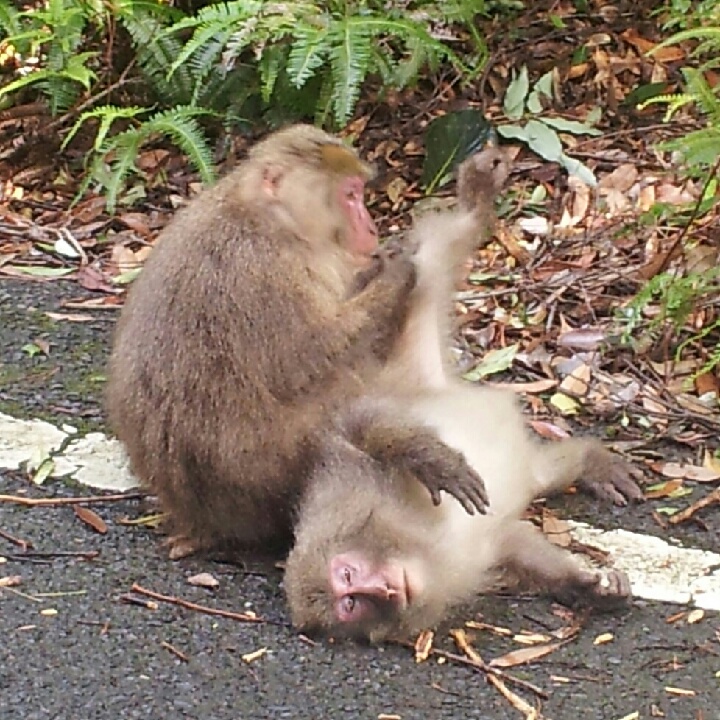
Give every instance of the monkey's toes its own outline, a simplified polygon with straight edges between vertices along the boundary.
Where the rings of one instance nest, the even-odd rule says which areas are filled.
[[[609,501],[618,506],[626,506],[629,500],[639,502],[644,501],[644,493],[634,478],[641,479],[642,472],[622,461],[614,463],[609,469],[603,469],[603,478],[585,477],[578,484],[589,493],[602,500]]]
[[[594,599],[602,604],[617,604],[630,598],[632,594],[630,580],[626,573],[619,570],[607,570],[598,573],[597,581],[593,588],[593,593]]]

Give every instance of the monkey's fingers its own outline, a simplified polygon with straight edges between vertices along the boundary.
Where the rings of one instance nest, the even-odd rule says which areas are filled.
[[[423,482],[431,497],[433,504],[437,506],[442,502],[441,490],[452,495],[469,515],[473,515],[477,512],[486,515],[488,507],[488,499],[482,479],[469,468],[466,478],[460,477],[440,479],[432,483],[428,482]]]

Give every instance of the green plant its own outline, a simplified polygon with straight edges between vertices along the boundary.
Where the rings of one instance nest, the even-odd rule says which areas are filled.
[[[65,146],[85,122],[92,120],[100,120],[94,143],[94,150],[90,170],[80,188],[79,195],[94,181],[105,189],[107,196],[106,202],[109,210],[114,212],[119,194],[128,175],[137,171],[136,160],[140,149],[145,143],[158,137],[167,137],[185,153],[205,183],[211,183],[215,178],[212,161],[212,154],[197,118],[209,112],[198,108],[178,107],[158,112],[145,119],[137,120],[150,112],[147,108],[137,107],[120,108],[109,106],[104,106],[95,110],[82,113],[65,140]],[[135,126],[111,136],[109,132],[115,121],[138,121]]]
[[[127,177],[137,170],[134,157],[143,143],[170,140],[182,148],[205,180],[210,178],[207,122],[230,127],[264,114],[269,121],[309,118],[342,126],[351,115],[368,75],[377,76],[384,87],[403,88],[417,81],[423,68],[449,62],[467,80],[481,70],[487,50],[473,20],[486,7],[485,0],[421,1],[386,3],[381,0],[260,2],[256,0],[231,0],[208,5],[189,17],[163,0],[46,0],[19,10],[13,0],[0,0],[0,42],[22,60],[11,78],[0,87],[0,102],[21,102],[32,92],[46,96],[52,115],[66,114],[59,126],[73,121],[65,145],[84,127],[97,126],[85,184],[96,183],[107,191],[109,208],[114,208]],[[98,99],[109,94],[119,73],[118,88],[133,86],[129,107],[121,111],[118,101],[100,106]],[[124,53],[104,54],[91,50],[105,39],[107,47],[124,47]],[[125,59],[124,67],[115,67],[118,54]]]
[[[580,161],[567,155],[564,150],[560,133],[579,135],[598,135],[602,134],[592,125],[601,117],[599,109],[589,115],[587,122],[583,123],[578,121],[548,115],[544,107],[552,98],[553,71],[544,74],[531,88],[527,69],[524,65],[509,85],[504,98],[503,107],[506,117],[513,122],[499,125],[496,131],[504,137],[525,143],[528,147],[546,160],[558,163],[567,169],[569,173],[577,176],[589,185],[596,185],[597,181],[592,171]]]
[[[90,4],[68,0],[49,0],[42,6],[20,12],[6,0],[0,0],[0,38],[16,50],[25,63],[20,71],[20,77],[0,87],[0,99],[32,85],[36,85],[47,99],[53,114],[65,110],[73,104],[82,90],[89,90],[96,75],[90,64],[98,53],[92,52],[79,52],[89,25],[97,20],[97,14]],[[42,59],[42,68],[36,61]]]
[[[630,343],[634,332],[643,326],[646,333],[654,333],[668,325],[676,333],[685,332],[685,338],[677,344],[676,355],[678,359],[688,345],[704,341],[714,342],[714,346],[709,349],[707,359],[702,368],[697,371],[697,375],[707,372],[720,365],[720,314],[713,319],[699,331],[686,331],[686,325],[692,313],[702,304],[717,305],[720,294],[720,268],[713,268],[700,273],[689,273],[685,276],[678,276],[671,273],[661,273],[652,278],[621,312],[622,333],[621,342]],[[658,312],[653,314],[648,322],[645,317],[645,311],[653,303],[657,304]]]
[[[199,11],[197,16],[184,18],[167,29],[166,35],[179,36],[191,29],[192,34],[170,68],[171,76],[186,65],[190,67],[194,82],[193,102],[197,102],[201,92],[214,68],[221,66],[229,73],[238,64],[254,58],[261,98],[267,105],[276,100],[283,104],[283,88],[312,89],[317,112],[322,117],[331,116],[337,125],[343,125],[352,113],[363,83],[369,74],[378,74],[386,86],[403,87],[416,80],[420,69],[426,65],[434,68],[441,61],[447,61],[466,74],[470,72],[459,56],[448,44],[435,39],[428,30],[427,22],[377,2],[293,2],[273,3],[243,0],[232,0],[211,5]],[[452,13],[467,3],[449,3]]]

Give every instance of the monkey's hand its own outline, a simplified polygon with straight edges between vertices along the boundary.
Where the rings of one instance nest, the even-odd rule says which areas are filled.
[[[441,491],[445,491],[457,499],[468,514],[485,513],[488,505],[488,498],[482,478],[471,468],[463,454],[449,447],[429,428],[405,424],[383,405],[371,400],[367,400],[350,409],[342,419],[341,427],[344,435],[352,443],[381,465],[388,468],[387,477],[393,477],[398,470],[404,476],[409,475],[426,487],[434,504],[439,505],[441,501]]]
[[[484,214],[490,213],[496,196],[503,187],[509,175],[510,165],[508,157],[501,149],[489,147],[465,160],[459,167],[457,193],[461,206],[468,210],[476,209]]]
[[[619,506],[626,506],[629,500],[640,502],[644,500],[644,495],[637,481],[643,478],[643,473],[616,454],[604,448],[598,446],[591,449],[585,458],[583,474],[577,483],[579,487],[601,499],[610,501]]]
[[[441,501],[441,491],[447,492],[459,502],[468,514],[473,515],[477,512],[484,515],[487,511],[488,497],[483,480],[469,464],[463,454],[448,446],[430,431],[417,431],[412,442],[403,449],[396,445],[393,449],[394,467],[399,467],[415,477],[429,492],[434,505],[439,505]]]

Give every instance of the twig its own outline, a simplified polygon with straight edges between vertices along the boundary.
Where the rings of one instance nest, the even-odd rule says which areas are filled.
[[[189,660],[187,655],[166,641],[161,641],[160,646],[166,649],[182,661],[188,664]]]
[[[264,623],[269,622],[261,617],[244,613],[240,613],[212,608],[207,606],[196,604],[178,597],[165,595],[146,589],[134,582],[131,591],[145,596],[157,601],[176,605],[191,610],[205,614],[223,617],[241,622],[258,623]]]
[[[669,523],[676,525],[689,519],[698,511],[713,504],[720,503],[720,488],[716,488],[706,496],[682,510],[669,517]]]
[[[48,507],[69,505],[111,502],[140,499],[145,497],[145,493],[126,493],[101,496],[73,497],[65,498],[32,498],[10,495],[0,495],[0,502],[7,502],[32,507]]]
[[[95,104],[102,98],[106,96],[126,83],[128,74],[135,64],[134,58],[123,71],[117,81],[106,88],[97,94],[92,96],[62,116],[51,122],[45,127],[45,131],[51,131],[63,125],[70,119],[81,113],[87,108]]]
[[[542,720],[543,717],[538,709],[510,690],[501,679],[492,673],[486,672],[487,679],[505,698],[514,707],[525,715],[526,720]],[[481,665],[485,665],[490,669],[477,651],[471,645],[468,641],[465,633],[462,629],[455,631],[451,631],[451,635],[459,649],[472,661]]]
[[[18,546],[24,551],[32,548],[33,546],[31,542],[14,536],[0,529],[0,537]]]
[[[15,559],[41,559],[64,558],[81,558],[89,560],[94,559],[100,555],[99,551],[90,550],[86,551],[56,551],[52,552],[32,551],[26,552],[21,555],[16,554],[12,556]]]
[[[516,677],[502,670],[490,666],[481,659],[472,659],[468,657],[439,649],[433,647],[429,650],[431,655],[436,655],[455,662],[469,666],[488,675],[494,675],[516,685],[532,692],[542,699],[548,699],[549,695],[542,688],[529,682]],[[401,642],[400,645],[415,650],[414,645],[411,643]]]

